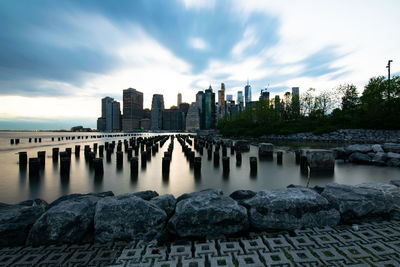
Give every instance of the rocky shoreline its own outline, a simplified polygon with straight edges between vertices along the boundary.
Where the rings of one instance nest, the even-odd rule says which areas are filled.
[[[291,230],[313,227],[336,226],[340,224],[348,224],[386,220],[400,220],[400,179],[387,184],[382,183],[362,184],[354,186],[331,183],[324,188],[308,188],[297,186],[288,186],[288,188],[255,192],[248,190],[239,190],[226,197],[220,189],[210,189],[181,195],[177,198],[169,194],[159,196],[156,191],[144,191],[131,194],[115,195],[111,192],[92,194],[75,194],[63,196],[49,204],[40,199],[30,200],[14,205],[0,203],[0,247],[29,245],[36,246],[54,244],[71,244],[85,242],[141,241],[149,241],[156,240],[161,243],[180,238],[211,238],[221,236],[229,236],[252,231]]]
[[[355,143],[380,143],[391,142],[396,143],[400,142],[400,130],[383,130],[361,129],[342,129],[333,132],[321,134],[318,135],[311,132],[299,133],[292,134],[286,135],[280,135],[276,134],[264,135],[258,138],[248,138],[241,137],[241,139],[255,139],[273,141],[297,141],[320,142],[332,142]]]

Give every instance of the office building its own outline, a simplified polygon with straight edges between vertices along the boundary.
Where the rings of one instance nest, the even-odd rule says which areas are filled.
[[[114,99],[110,97],[106,97],[101,100],[102,106],[102,116],[98,118],[97,123],[97,129],[100,131],[110,131],[117,130],[117,131],[121,130],[121,120],[120,103],[114,100]]]
[[[129,88],[124,90],[123,91],[123,120],[122,125],[124,131],[128,131],[132,130],[139,129],[140,125],[140,120],[142,119],[143,109],[143,93],[136,90],[137,89]]]
[[[226,97],[226,101],[232,102],[233,100],[233,95],[231,94],[227,94]]]
[[[249,85],[249,81],[247,81],[247,85],[245,87],[245,106],[247,106],[249,102],[253,101],[252,100],[251,86]]]
[[[205,106],[204,97],[204,93],[203,91],[199,91],[196,95],[196,104],[199,110],[200,122],[200,129],[204,129],[205,127],[204,107]]]
[[[116,101],[113,101],[112,104],[112,116],[111,114],[112,120],[112,126],[111,126],[113,131],[120,131],[121,129],[121,118],[120,103]]]
[[[269,102],[270,92],[267,91],[267,89],[263,89],[265,90],[261,90],[260,96],[259,100],[264,100]]]
[[[177,107],[181,107],[180,106],[182,102],[182,97],[181,93],[178,93],[177,98]]]
[[[153,130],[160,130],[163,128],[162,125],[162,113],[164,109],[164,104],[163,95],[159,94],[154,94],[152,100],[151,114],[150,129]]]
[[[221,113],[223,117],[223,115],[225,110],[225,84],[223,83],[221,83],[221,98],[219,103],[220,107],[220,115]]]
[[[300,100],[299,91],[299,87],[292,87],[292,107],[293,115],[296,117],[300,115]]]
[[[200,129],[200,112],[196,102],[194,102],[190,105],[186,118],[186,130],[189,131],[196,131]]]
[[[242,91],[238,91],[237,94],[237,101],[239,106],[239,110],[242,111],[244,107],[243,91],[242,93]]]
[[[179,130],[184,130],[184,124],[183,119],[184,121],[184,115],[182,111],[181,111],[177,108],[172,108],[170,109],[165,109],[162,113],[162,121],[163,129],[166,130],[176,130],[181,131]]]
[[[205,90],[204,95],[204,129],[208,130],[209,129],[214,129],[216,124],[216,111],[215,98],[215,94],[212,89],[211,84],[209,88],[210,89]]]

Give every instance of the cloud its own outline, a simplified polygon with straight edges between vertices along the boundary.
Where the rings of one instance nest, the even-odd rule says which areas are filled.
[[[186,8],[191,9],[189,8],[200,9],[207,9],[214,8],[216,1],[217,0],[182,0],[183,3]]]
[[[188,43],[192,48],[200,50],[204,50],[208,48],[208,45],[202,38],[196,37],[192,38],[190,38]]]

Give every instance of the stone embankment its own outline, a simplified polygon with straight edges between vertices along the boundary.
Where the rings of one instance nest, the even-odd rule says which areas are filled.
[[[351,162],[357,164],[363,164],[383,166],[387,166],[400,167],[400,144],[396,143],[385,143],[383,144],[372,144],[374,145],[366,144],[358,144],[350,145],[345,147],[341,147],[333,148],[332,150],[334,153],[335,159],[340,159]]]
[[[74,194],[61,197],[50,204],[38,199],[25,201],[15,205],[0,204],[0,247],[25,245],[34,246],[53,244],[89,242],[93,241],[103,243],[121,240],[130,241],[147,241],[156,240],[161,243],[178,238],[193,237],[197,238],[226,236],[254,231],[283,230],[292,230],[307,227],[320,227],[380,220],[400,220],[400,180],[388,184],[378,183],[352,186],[332,183],[323,188],[318,187],[313,189],[296,186],[274,190],[263,190],[256,193],[249,190],[239,190],[226,197],[220,189],[210,189],[183,195],[177,198],[169,194],[159,196],[155,191],[144,191],[131,194],[115,195],[111,192],[92,194]]]
[[[278,135],[274,134],[261,136],[260,139],[265,140],[276,140],[299,141],[304,141],[327,142],[336,142],[359,143],[370,143],[399,142],[400,138],[400,130],[383,130],[349,129],[342,129],[336,131],[319,135],[314,134],[310,132],[303,133],[299,133],[287,135]]]

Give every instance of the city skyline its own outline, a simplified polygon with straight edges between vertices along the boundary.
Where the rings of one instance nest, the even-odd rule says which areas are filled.
[[[288,1],[283,4],[272,1],[201,1],[186,0],[166,1],[119,1],[118,5],[105,1],[15,1],[5,0],[0,3],[0,14],[4,28],[0,33],[1,42],[0,57],[0,129],[58,129],[78,125],[94,128],[100,112],[98,100],[108,96],[122,103],[121,89],[134,88],[143,93],[144,108],[151,108],[152,94],[164,94],[165,108],[176,104],[178,92],[182,94],[182,102],[190,103],[196,100],[196,93],[211,86],[216,94],[221,83],[225,83],[225,95],[237,96],[239,90],[243,91],[248,78],[252,89],[253,100],[259,97],[260,91],[269,85],[270,98],[288,91],[293,87],[324,89],[331,89],[343,83],[354,83],[360,91],[372,76],[387,75],[386,62],[392,58],[392,75],[400,74],[400,60],[398,52],[400,37],[393,32],[400,24],[397,16],[400,6],[399,1]]]

